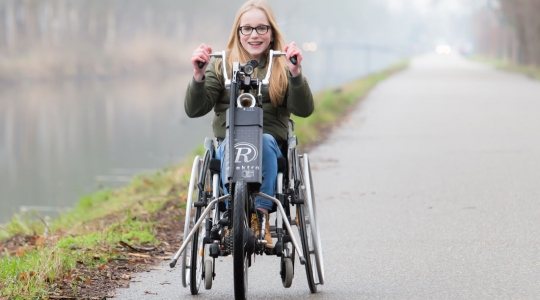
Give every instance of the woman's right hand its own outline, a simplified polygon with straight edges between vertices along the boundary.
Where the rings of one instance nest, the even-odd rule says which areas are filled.
[[[207,67],[210,60],[210,55],[212,52],[212,48],[203,43],[196,49],[194,51],[192,55],[191,62],[194,68],[194,73],[193,75],[195,80],[199,82],[202,81],[204,73]],[[200,69],[199,65],[200,62],[204,63],[204,66]]]

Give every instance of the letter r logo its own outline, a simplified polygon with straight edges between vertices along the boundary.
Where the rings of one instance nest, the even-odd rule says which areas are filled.
[[[251,154],[252,150],[249,148],[240,147],[236,147],[236,156],[235,163],[239,163],[243,162],[245,163],[249,162],[249,160],[248,155]],[[241,157],[243,157],[243,161],[240,161]]]
[[[249,143],[239,143],[234,146],[236,154],[235,157],[235,163],[248,163],[254,160],[258,157],[258,152],[257,148],[253,145]]]

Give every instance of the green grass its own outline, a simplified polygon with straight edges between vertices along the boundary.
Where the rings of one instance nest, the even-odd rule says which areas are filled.
[[[185,200],[192,162],[196,155],[203,155],[204,149],[201,143],[183,163],[169,167],[154,173],[135,176],[127,186],[114,190],[105,189],[85,196],[69,211],[50,221],[15,215],[10,222],[0,227],[0,240],[18,235],[27,236],[42,236],[46,231],[49,236],[61,236],[54,244],[37,244],[15,255],[4,255],[0,257],[0,296],[6,296],[14,299],[27,297],[40,298],[56,288],[50,284],[74,267],[77,260],[85,262],[86,265],[95,266],[106,261],[107,257],[120,240],[130,244],[158,244],[155,235],[155,224],[148,216],[161,208],[168,200],[179,197]],[[316,110],[309,118],[293,118],[295,122],[295,132],[301,145],[307,145],[321,140],[321,134],[333,125],[344,113],[348,111],[376,84],[390,75],[407,67],[407,62],[403,62],[384,71],[349,83],[335,89],[324,91],[314,95]],[[92,253],[99,253],[101,259],[95,260]],[[178,205],[185,208],[185,201]]]
[[[179,172],[187,169],[181,164],[155,173],[136,176],[128,186],[117,190],[103,190],[82,197],[72,210],[45,224],[42,220],[18,215],[14,216],[10,222],[2,226],[0,231],[2,240],[16,235],[31,236],[42,236],[47,228],[49,236],[56,235],[63,236],[53,245],[39,245],[26,249],[15,255],[3,255],[0,260],[0,295],[15,299],[42,298],[56,287],[50,284],[74,267],[77,259],[83,261],[88,266],[93,267],[104,263],[114,247],[121,241],[131,244],[148,244],[155,245],[159,243],[155,238],[155,225],[152,220],[146,220],[144,217],[161,208],[166,201],[180,195],[179,191],[185,189],[185,180],[180,180],[185,176]],[[94,253],[98,253],[101,259],[94,259]],[[28,279],[20,279],[28,275]]]
[[[51,288],[51,284],[57,278],[62,276],[66,271],[71,269],[75,266],[77,257],[66,251],[56,248],[45,248],[41,249],[34,249],[21,256],[3,256],[0,260],[0,282],[5,285],[1,289],[1,295],[13,299],[27,299],[32,298],[36,299],[47,295]]]
[[[537,80],[540,80],[540,67],[536,66],[527,66],[519,65],[503,60],[494,59],[482,56],[477,55],[471,56],[471,60],[472,60],[488,64],[500,69],[518,73],[524,74],[528,76]]]

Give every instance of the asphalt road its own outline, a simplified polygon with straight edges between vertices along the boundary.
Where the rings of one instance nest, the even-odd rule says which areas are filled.
[[[540,292],[540,83],[521,75],[495,70],[490,67],[467,61],[457,56],[423,56],[413,60],[409,69],[393,76],[373,89],[337,131],[322,145],[310,152],[325,259],[326,281],[317,294],[310,294],[303,269],[296,263],[296,276],[290,289],[283,289],[279,275],[279,260],[274,257],[258,257],[249,274],[249,293],[253,299],[539,299]],[[223,258],[218,265],[217,276],[211,291],[202,290],[199,296],[192,296],[181,286],[179,269],[170,270],[166,264],[154,271],[138,275],[129,289],[117,289],[117,299],[233,299],[231,258]]]

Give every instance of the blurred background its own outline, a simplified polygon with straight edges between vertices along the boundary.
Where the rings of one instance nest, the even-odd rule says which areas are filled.
[[[210,123],[212,115],[197,119],[186,118],[183,107],[183,97],[192,73],[189,60],[193,49],[204,42],[217,51],[225,49],[235,14],[244,0],[152,0],[0,0],[0,204],[0,223],[6,222],[15,213],[31,210],[46,214],[71,207],[81,196],[101,188],[125,185],[134,174],[156,170],[181,161],[208,136],[212,136]],[[540,65],[540,0],[345,0],[323,1],[297,0],[269,0],[288,43],[294,41],[304,49],[303,73],[309,78],[313,92],[331,88],[385,68],[396,62],[424,53],[479,55],[523,65]]]

